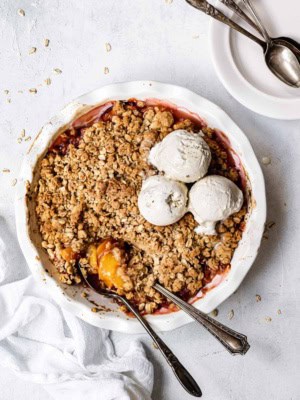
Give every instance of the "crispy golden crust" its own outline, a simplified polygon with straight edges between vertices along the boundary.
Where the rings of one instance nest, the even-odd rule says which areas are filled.
[[[147,162],[149,151],[154,144],[161,140],[171,131],[182,128],[190,130],[199,131],[190,120],[177,121],[171,111],[156,107],[143,108],[144,104],[140,101],[135,108],[128,103],[116,102],[110,117],[105,121],[96,122],[91,126],[81,130],[81,138],[75,145],[70,143],[65,155],[50,149],[42,161],[36,195],[36,210],[43,246],[60,272],[60,279],[67,284],[80,283],[80,278],[75,271],[75,260],[65,261],[61,256],[61,250],[70,247],[79,256],[84,255],[89,244],[99,242],[102,238],[111,237],[122,240],[130,245],[128,266],[124,270],[127,284],[120,292],[138,305],[139,309],[151,313],[166,301],[152,287],[155,278],[173,292],[190,296],[194,294],[219,271],[227,267],[241,238],[246,212],[246,204],[240,211],[218,225],[216,236],[202,236],[195,233],[196,222],[191,214],[187,214],[178,222],[171,226],[161,227],[153,226],[142,218],[137,207],[137,198],[144,178],[157,173]],[[236,182],[240,181],[238,171],[229,161],[226,149],[216,138],[214,131],[208,128],[203,128],[204,136],[212,151],[212,161],[209,173],[217,173],[223,175]],[[81,257],[81,262],[89,267],[86,257]]]

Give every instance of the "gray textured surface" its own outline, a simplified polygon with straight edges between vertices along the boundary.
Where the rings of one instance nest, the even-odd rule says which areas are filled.
[[[163,0],[91,0],[87,1],[55,0],[2,0],[0,4],[1,81],[0,88],[0,216],[5,219],[10,230],[14,233],[13,203],[14,189],[10,184],[18,174],[22,157],[31,142],[16,143],[23,127],[27,136],[34,136],[51,115],[76,96],[107,83],[129,80],[152,79],[186,86],[218,104],[235,120],[249,137],[259,160],[264,156],[271,157],[271,165],[263,166],[268,192],[268,221],[277,222],[268,233],[255,264],[239,290],[220,307],[218,319],[247,334],[252,347],[246,357],[231,357],[218,343],[194,323],[162,335],[200,384],[207,400],[298,400],[300,396],[299,370],[300,366],[300,314],[299,305],[300,283],[300,235],[299,231],[300,215],[300,123],[271,120],[252,113],[239,104],[229,95],[218,81],[209,58],[207,35],[207,18],[187,6],[183,0],[175,0],[169,5]],[[186,400],[191,398],[181,388],[158,352],[154,349],[146,336],[141,336],[155,365],[155,384],[153,400]],[[45,400],[49,398],[41,387],[18,379],[10,372],[0,368],[1,400],[16,400],[20,399]],[[125,349],[131,337],[123,334],[117,350]],[[42,81],[49,77],[53,80],[51,86],[45,86]],[[25,17],[18,16],[17,9],[22,7],[26,13]],[[112,52],[105,52],[105,42],[111,43]],[[64,72],[60,75],[53,75],[53,68],[59,68]],[[37,46],[37,53],[29,55],[29,48]],[[43,46],[44,38],[50,38],[49,48]],[[234,318],[229,322],[228,313],[234,309]],[[29,94],[29,88],[37,88],[37,94]],[[256,302],[255,294],[261,294],[262,302]],[[109,68],[109,74],[104,74],[104,66]],[[5,89],[10,90],[9,96],[3,93]],[[10,169],[10,173],[1,172],[6,168]],[[271,317],[273,321],[267,322],[265,317]]]

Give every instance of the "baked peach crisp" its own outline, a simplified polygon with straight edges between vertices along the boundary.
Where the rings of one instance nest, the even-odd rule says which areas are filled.
[[[206,126],[204,122],[167,104],[130,100],[126,101],[113,101],[95,109],[74,122],[56,138],[41,161],[39,171],[39,180],[35,190],[36,212],[43,247],[58,270],[62,282],[69,285],[80,284],[81,279],[77,269],[78,261],[86,268],[87,273],[96,275],[104,286],[125,296],[143,312],[152,313],[169,304],[152,286],[155,280],[186,300],[191,298],[201,290],[205,291],[208,284],[212,282],[216,275],[224,274],[229,270],[232,257],[242,236],[246,218],[248,201],[246,195],[242,209],[216,225],[216,235],[197,234],[195,230],[197,223],[191,213],[187,212],[178,222],[168,226],[155,226],[145,220],[138,210],[138,198],[144,179],[160,173],[147,161],[151,148],[176,129],[184,129],[190,132],[203,132],[203,137],[211,152],[211,160],[207,175],[221,175],[231,180],[245,193],[243,169],[234,160],[231,149],[223,134]]]

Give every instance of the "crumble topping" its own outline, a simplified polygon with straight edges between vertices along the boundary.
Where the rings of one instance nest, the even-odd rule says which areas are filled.
[[[81,279],[77,272],[76,265],[78,261],[87,268],[88,273],[92,271],[87,252],[88,247],[108,238],[124,241],[128,248],[128,263],[122,269],[125,285],[115,290],[137,305],[140,310],[150,313],[169,303],[151,287],[155,279],[168,289],[186,299],[190,298],[214,278],[216,274],[228,269],[234,252],[242,236],[247,210],[246,202],[241,210],[217,225],[217,236],[198,235],[194,230],[197,224],[190,212],[178,222],[170,226],[159,227],[150,224],[140,215],[137,203],[138,196],[144,179],[158,173],[147,161],[150,149],[172,131],[178,129],[185,129],[192,132],[203,131],[205,140],[211,149],[212,159],[208,174],[216,174],[225,176],[241,187],[241,178],[223,142],[219,140],[216,131],[198,124],[187,118],[179,118],[172,110],[162,106],[148,106],[143,101],[113,102],[113,107],[104,114],[99,121],[87,127],[74,129],[70,128],[56,139],[41,162],[39,179],[36,189],[36,211],[43,246],[60,273],[61,282],[71,285],[80,283]]]

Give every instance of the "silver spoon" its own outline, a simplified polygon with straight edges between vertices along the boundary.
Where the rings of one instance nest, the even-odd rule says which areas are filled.
[[[215,19],[229,26],[233,29],[243,34],[261,46],[263,47],[267,44],[265,42],[242,27],[235,22],[231,19],[227,17],[220,11],[213,6],[205,0],[186,0],[187,3]]]
[[[300,86],[300,64],[296,54],[298,54],[298,49],[296,53],[292,51],[290,43],[288,46],[285,40],[279,38],[275,39],[271,38],[268,33],[250,0],[242,0],[242,1],[253,17],[257,25],[267,44],[265,51],[265,58],[267,64],[274,74],[287,84],[299,88]]]
[[[256,24],[253,21],[239,6],[234,0],[219,0],[219,1],[237,14],[253,28],[260,34],[262,35],[260,30]]]
[[[234,0],[218,0],[222,3],[237,14],[238,15],[246,22],[252,27],[262,36],[263,36],[263,34],[259,26],[244,12]],[[299,56],[300,58],[300,45],[298,42],[291,38],[287,37],[279,37],[275,38],[271,38],[273,42],[279,43],[283,44],[291,49],[299,60],[300,61]]]
[[[249,350],[250,346],[245,335],[239,333],[231,329],[210,317],[197,309],[192,305],[184,301],[168,290],[156,282],[153,286],[156,290],[166,297],[184,311],[191,317],[209,331],[230,353],[234,355],[238,354],[245,355],[248,350]]]
[[[205,0],[186,0],[187,3],[221,22],[226,24],[237,31],[243,34],[258,44],[262,47],[265,55],[265,60],[268,67],[274,75],[275,75],[283,82],[290,86],[298,88],[300,87],[300,64],[298,59],[290,47],[284,41],[272,43],[271,37],[271,41],[266,43],[240,26],[217,9]]]
[[[233,330],[217,321],[200,311],[190,304],[187,303],[165,288],[155,281],[153,287],[164,296],[177,305],[190,316],[198,322],[204,327],[233,355],[238,354],[244,355],[249,350],[250,346],[248,343],[246,336]],[[147,330],[144,324],[148,324],[128,301],[125,297],[119,295],[112,291],[101,288],[98,278],[92,280],[85,277],[84,269],[79,265],[80,274],[88,286],[98,293],[122,301],[133,313],[139,320]]]
[[[259,26],[244,12],[234,0],[219,0],[219,1],[233,11],[238,15],[253,28],[262,36],[263,36],[263,34]],[[298,42],[291,38],[287,37],[278,37],[276,38],[271,38],[273,42],[274,43],[281,44],[288,47],[295,54],[299,61],[300,63],[300,45]]]
[[[97,293],[104,296],[112,298],[121,302],[131,311],[147,332],[163,355],[168,363],[171,367],[176,377],[181,384],[188,393],[196,397],[201,397],[202,395],[201,390],[196,382],[190,374],[180,362],[173,353],[156,333],[149,324],[125,297],[119,295],[111,291],[101,288],[97,279],[93,280],[87,278],[85,272],[84,268],[78,262],[78,269],[80,274],[87,286]]]

